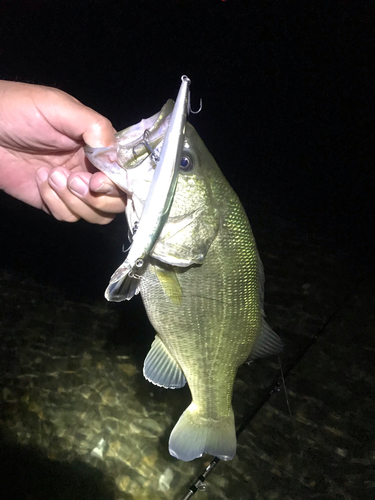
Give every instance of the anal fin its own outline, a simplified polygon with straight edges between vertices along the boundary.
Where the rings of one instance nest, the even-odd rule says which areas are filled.
[[[261,332],[256,340],[253,348],[246,363],[250,363],[259,358],[278,354],[282,351],[283,347],[283,343],[279,337],[263,319],[263,324]]]

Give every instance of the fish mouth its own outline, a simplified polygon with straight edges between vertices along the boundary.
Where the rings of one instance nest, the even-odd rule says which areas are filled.
[[[116,134],[117,154],[117,162],[125,169],[131,169],[138,166],[153,154],[157,153],[168,129],[174,105],[174,100],[168,100],[159,112],[146,119],[142,119],[139,123],[131,126]]]

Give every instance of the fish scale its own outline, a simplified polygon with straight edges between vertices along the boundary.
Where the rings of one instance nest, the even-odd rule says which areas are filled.
[[[183,292],[181,304],[173,304],[165,293],[152,266],[143,275],[140,286],[142,298],[151,323],[183,371],[188,381],[196,414],[211,425],[214,420],[223,429],[232,415],[231,402],[233,382],[238,366],[248,359],[253,344],[262,327],[262,313],[260,304],[258,258],[256,246],[247,217],[237,197],[208,152],[204,152],[204,146],[190,124],[187,128],[188,144],[200,142],[196,151],[201,151],[200,163],[210,167],[210,175],[206,175],[205,182],[214,179],[205,191],[204,196],[210,191],[216,203],[221,226],[201,265],[192,267],[176,273],[180,285]],[[177,185],[175,198],[171,212],[172,217],[179,213],[189,211],[198,201],[186,195],[185,183],[180,175]],[[182,454],[177,449],[182,445],[171,442],[171,446],[176,454]],[[231,450],[220,453],[224,459],[230,457]],[[188,182],[190,189],[193,177]]]
[[[282,343],[265,321],[263,307],[263,270],[249,222],[241,203],[192,125],[186,122],[182,157],[189,159],[182,163],[169,215],[153,248],[145,260],[133,287],[134,294],[140,292],[148,317],[156,332],[156,336],[144,365],[144,376],[151,382],[166,388],[179,388],[187,381],[193,400],[180,418],[172,431],[169,442],[170,454],[182,460],[192,460],[206,452],[225,460],[233,459],[236,449],[236,440],[233,411],[231,405],[234,378],[239,365],[263,355],[279,353]],[[130,151],[134,143],[134,129],[143,138],[145,124],[152,129],[153,139],[161,147],[167,129],[166,125],[174,104],[169,100],[159,114],[119,133],[118,158],[128,159],[115,165],[102,151],[92,154],[98,167],[105,172],[107,168],[119,178],[124,170],[121,187],[129,193],[127,212],[128,221],[135,220],[135,202],[143,205],[154,166],[152,158],[140,150],[141,160],[136,157],[138,149]],[[122,297],[121,281],[117,281],[115,301],[132,298],[125,291]],[[154,192],[147,199],[148,206],[152,207],[153,199],[158,193]],[[183,171],[182,166],[188,164],[190,169]],[[111,292],[105,296],[112,301]]]

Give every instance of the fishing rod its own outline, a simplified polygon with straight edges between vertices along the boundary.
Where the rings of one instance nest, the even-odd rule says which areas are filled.
[[[355,288],[350,292],[342,302],[342,305],[333,312],[318,331],[302,349],[286,369],[284,372],[282,368],[280,357],[279,358],[281,372],[268,387],[267,391],[256,407],[249,412],[236,432],[236,437],[238,437],[269,400],[273,394],[280,391],[283,385],[284,387],[286,395],[285,379],[316,342],[330,323],[333,321],[342,309],[344,305],[350,298],[354,292],[362,283],[365,279],[361,279]],[[189,490],[181,500],[188,500],[198,491],[205,491],[208,485],[204,483],[207,477],[221,460],[220,458],[215,457],[189,488]],[[287,399],[289,412],[291,416],[288,399]]]
[[[285,376],[278,376],[274,381],[269,387],[268,391],[255,408],[251,410],[242,423],[236,432],[236,437],[238,437],[257,414],[261,410],[264,405],[270,398],[275,392],[279,392],[283,382]],[[189,490],[185,496],[180,500],[189,500],[198,490],[205,491],[207,487],[204,483],[207,477],[221,460],[220,458],[215,457],[206,468],[203,473],[199,475],[195,481],[189,488]]]

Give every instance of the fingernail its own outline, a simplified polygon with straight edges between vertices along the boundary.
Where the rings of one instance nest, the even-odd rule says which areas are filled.
[[[88,192],[88,187],[86,183],[79,177],[74,177],[69,183],[69,189],[76,194],[82,196],[86,195]]]
[[[66,178],[63,173],[57,171],[53,173],[50,178],[50,182],[55,186],[53,187],[62,188],[66,186]]]
[[[47,180],[49,171],[48,170],[47,168],[41,168],[36,172],[37,180],[40,182],[44,182]]]
[[[100,185],[100,186],[95,189],[95,192],[102,193],[106,193],[108,194],[114,191],[113,186],[104,182]]]

